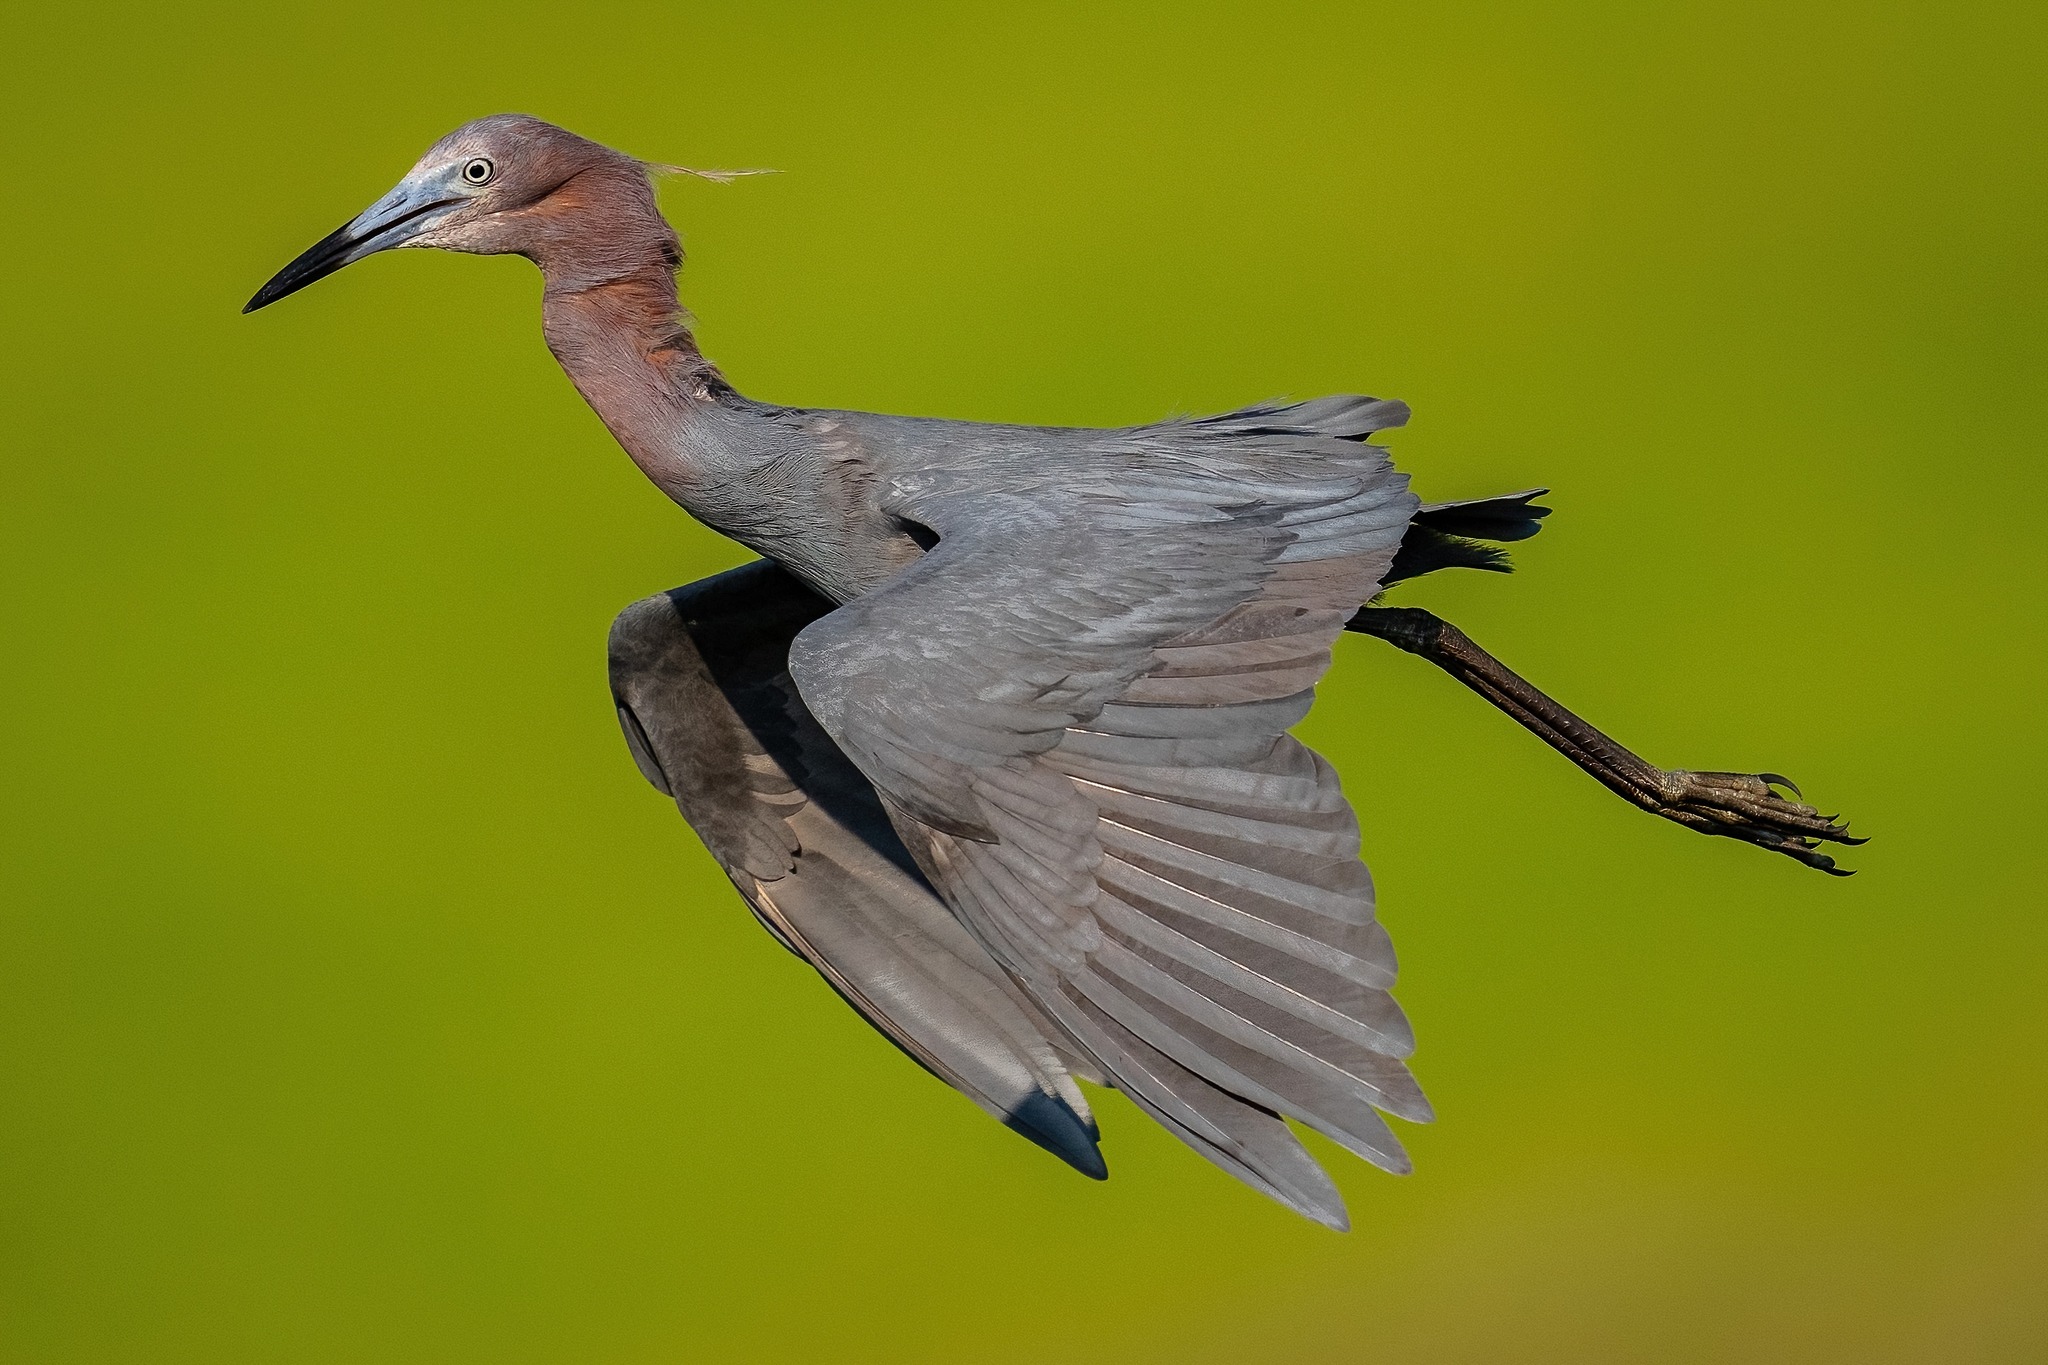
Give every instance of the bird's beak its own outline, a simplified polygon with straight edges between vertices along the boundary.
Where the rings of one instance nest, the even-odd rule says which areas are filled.
[[[243,308],[245,314],[267,306],[371,254],[406,244],[469,200],[443,183],[415,182],[409,177],[367,210],[308,249],[272,277]]]

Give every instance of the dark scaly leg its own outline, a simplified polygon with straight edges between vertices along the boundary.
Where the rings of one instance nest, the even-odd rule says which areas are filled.
[[[1483,650],[1453,626],[1424,609],[1364,607],[1347,627],[1386,641],[1438,665],[1497,706],[1617,794],[1641,808],[1701,833],[1737,838],[1786,855],[1810,867],[1839,876],[1851,875],[1818,849],[1821,840],[1851,846],[1866,840],[1849,836],[1847,826],[1809,806],[1780,798],[1772,789],[1781,786],[1798,796],[1798,788],[1780,775],[1664,770],[1652,766],[1555,702]]]

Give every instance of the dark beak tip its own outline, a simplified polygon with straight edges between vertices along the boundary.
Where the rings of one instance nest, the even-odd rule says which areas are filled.
[[[359,243],[351,234],[352,220],[293,259],[262,286],[241,310],[244,315],[268,306],[342,269],[349,262],[348,252]]]
[[[246,315],[264,308],[297,291],[298,286],[283,288],[278,288],[278,281],[273,279],[260,288],[241,309],[242,314]]]
[[[299,290],[329,272],[325,270],[310,278],[289,279],[295,272],[294,267],[288,267],[280,275],[266,282],[248,301],[241,310],[243,316],[260,310]]]

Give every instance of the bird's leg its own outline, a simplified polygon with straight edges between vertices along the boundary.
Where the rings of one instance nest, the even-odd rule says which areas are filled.
[[[1772,788],[1782,786],[1798,796],[1798,788],[1780,775],[1657,769],[1548,697],[1441,619],[1424,609],[1366,607],[1357,613],[1348,628],[1382,639],[1442,667],[1630,803],[1699,832],[1741,839],[1799,860],[1802,864],[1836,875],[1850,875],[1818,848],[1820,841],[1851,845],[1866,841],[1849,836],[1846,826],[1806,805],[1779,797]]]

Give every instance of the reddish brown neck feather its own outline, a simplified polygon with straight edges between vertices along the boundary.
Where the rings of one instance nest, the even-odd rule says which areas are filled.
[[[520,250],[539,266],[544,275],[543,326],[547,344],[580,392],[649,477],[670,492],[691,480],[664,436],[688,410],[730,390],[719,371],[697,348],[678,298],[675,273],[683,258],[678,238],[657,207],[645,171],[636,164],[585,169],[534,205],[517,213],[523,237]]]

